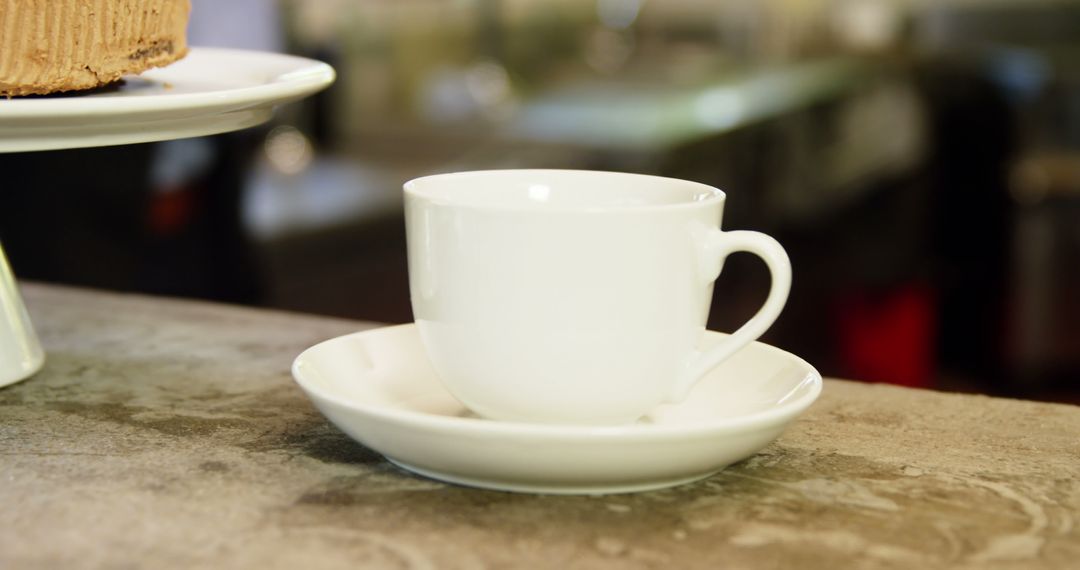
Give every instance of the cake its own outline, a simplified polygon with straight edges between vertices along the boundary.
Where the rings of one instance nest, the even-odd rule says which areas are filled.
[[[181,58],[187,53],[186,30],[190,8],[189,0],[0,0],[0,96],[16,96],[90,89],[111,83],[128,74],[136,74],[151,68],[166,65]]]

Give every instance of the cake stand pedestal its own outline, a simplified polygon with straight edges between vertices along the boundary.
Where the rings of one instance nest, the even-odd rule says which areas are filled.
[[[325,63],[300,57],[253,51],[194,47],[182,61],[129,78],[115,88],[87,94],[25,99],[0,99],[0,152],[26,152],[142,143],[217,134],[255,126],[271,119],[277,106],[308,96],[329,86],[335,79],[334,70]],[[45,355],[19,293],[16,281],[0,244],[0,388],[33,376],[44,365]]]

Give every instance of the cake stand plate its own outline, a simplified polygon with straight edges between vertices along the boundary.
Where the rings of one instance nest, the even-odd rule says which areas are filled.
[[[34,151],[140,143],[216,134],[254,126],[270,120],[275,107],[320,91],[332,83],[335,77],[333,68],[322,62],[289,55],[241,50],[193,47],[185,58],[168,66],[126,78],[118,85],[91,92],[26,98],[0,99],[0,152]]]
[[[333,68],[323,62],[287,55],[252,51],[195,47],[179,62],[135,76],[127,77],[119,84],[95,91],[38,97],[0,99],[0,152],[23,152],[133,144],[216,134],[255,126],[270,119],[276,106],[316,93],[330,85],[336,77]],[[17,284],[0,246],[0,388],[32,376],[44,364],[44,354],[18,290]]]

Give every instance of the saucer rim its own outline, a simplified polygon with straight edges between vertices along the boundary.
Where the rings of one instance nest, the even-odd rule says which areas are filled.
[[[434,415],[406,409],[394,409],[366,404],[340,396],[310,383],[300,370],[308,356],[326,345],[346,342],[355,338],[389,333],[415,327],[415,322],[374,328],[341,335],[321,341],[302,351],[293,361],[291,371],[294,381],[304,392],[319,399],[358,413],[397,423],[408,423],[428,429],[452,430],[458,433],[485,433],[494,430],[519,436],[531,436],[547,439],[554,437],[590,438],[594,439],[686,437],[696,435],[713,435],[719,432],[736,433],[774,427],[778,424],[785,424],[799,415],[817,400],[823,388],[823,378],[818,370],[798,356],[768,344],[757,341],[750,343],[776,355],[791,358],[808,372],[796,386],[810,383],[809,390],[800,397],[771,406],[764,410],[734,417],[714,419],[698,423],[673,425],[637,424],[607,426],[550,424],[488,420],[484,418]],[[728,335],[722,332],[707,330],[705,334]]]
[[[384,455],[385,459],[397,467],[416,475],[440,482],[467,487],[507,492],[573,496],[590,495],[603,495],[637,493],[665,489],[688,484],[706,479],[726,469],[729,465],[688,476],[660,478],[645,482],[633,484],[620,484],[612,485],[600,483],[589,485],[539,485],[514,483],[492,478],[472,477],[457,475],[426,468],[417,467],[407,462],[399,460],[389,455]]]

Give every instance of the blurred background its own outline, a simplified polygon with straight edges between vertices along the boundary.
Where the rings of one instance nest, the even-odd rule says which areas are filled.
[[[282,110],[272,125],[235,134],[146,145],[1,156],[0,238],[20,279],[208,299],[385,322],[410,321],[400,183],[426,173],[489,168],[583,168],[658,174],[713,184],[729,192],[725,228],[762,230],[782,240],[792,257],[795,279],[787,310],[764,340],[805,357],[826,375],[1080,404],[1080,3],[1045,0],[230,0],[194,0],[190,43],[295,53],[334,64],[340,77],[331,90]],[[769,275],[757,259],[736,253],[718,282],[710,327],[730,331],[752,314],[764,299]]]

